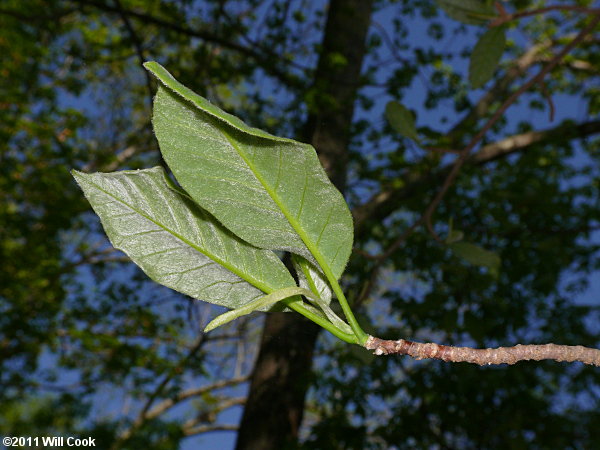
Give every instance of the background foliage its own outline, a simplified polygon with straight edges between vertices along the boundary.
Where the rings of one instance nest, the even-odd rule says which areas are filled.
[[[204,336],[200,331],[216,310],[156,285],[111,248],[68,170],[107,171],[147,167],[161,162],[150,126],[150,101],[155,88],[140,64],[146,59],[158,60],[186,85],[252,124],[281,136],[302,137],[306,115],[333,101],[325,88],[313,82],[327,11],[325,2],[267,1],[7,0],[0,7],[0,293],[0,427],[6,435],[82,434],[97,437],[100,448],[176,448],[189,436],[236,428],[236,412],[242,404],[261,324],[259,315],[238,321],[224,330]],[[357,220],[356,244],[344,285],[362,313],[362,323],[380,337],[402,337],[483,346],[549,342],[599,347],[598,301],[575,301],[598,268],[599,172],[598,131],[600,49],[597,36],[591,36],[525,97],[489,133],[438,210],[433,226],[444,237],[450,221],[466,238],[502,257],[498,273],[471,265],[421,228],[409,235],[378,271],[371,256],[390,247],[425,209],[441,183],[451,156],[422,150],[394,130],[385,119],[386,102],[397,99],[415,113],[419,135],[434,147],[460,148],[504,99],[579,30],[587,18],[579,12],[555,12],[508,24],[508,47],[493,80],[478,91],[469,90],[468,55],[486,26],[467,26],[451,20],[431,1],[375,2],[352,133],[347,195]],[[591,448],[600,438],[598,369],[552,363],[522,363],[514,367],[486,368],[376,357],[324,335],[320,336],[300,444],[309,448],[568,448]],[[514,1],[506,7],[530,10],[546,2]],[[553,96],[557,116],[550,123],[545,90]],[[390,193],[388,202],[375,201],[379,192]],[[330,64],[346,64],[341,56]],[[582,0],[568,5],[592,4]]]

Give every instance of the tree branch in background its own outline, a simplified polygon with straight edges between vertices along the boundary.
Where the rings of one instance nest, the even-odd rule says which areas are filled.
[[[431,235],[437,240],[442,241],[435,232],[432,223],[432,217],[439,204],[442,200],[453,183],[472,150],[481,140],[493,125],[503,116],[506,111],[519,97],[533,86],[543,81],[544,77],[556,67],[562,59],[588,35],[594,31],[600,22],[600,11],[593,16],[589,24],[581,30],[573,40],[569,44],[565,45],[561,51],[533,77],[525,83],[507,99],[471,140],[463,150],[452,167],[441,188],[432,201],[424,213],[424,221]]]
[[[536,62],[541,52],[548,49],[554,44],[550,40],[542,44],[535,45],[526,51],[507,71],[505,75],[501,78],[483,95],[466,116],[456,123],[446,135],[450,139],[450,147],[458,147],[466,130],[472,127],[483,117],[488,113],[493,103],[508,93],[511,83],[524,73],[532,65]],[[429,173],[425,175],[409,174],[403,187],[382,191],[376,194],[363,204],[354,208],[352,212],[354,217],[355,227],[355,235],[360,234],[364,229],[363,225],[372,217],[380,221],[395,210],[401,203],[398,199],[402,200],[407,198],[415,192],[415,188],[422,188],[430,183],[433,179],[437,179],[449,170],[449,166],[435,174]],[[460,151],[451,150],[455,153],[460,153]]]
[[[477,102],[464,117],[455,124],[445,136],[449,141],[449,146],[453,148],[458,148],[462,147],[461,140],[467,130],[475,126],[478,121],[487,115],[495,102],[508,95],[511,84],[517,79],[525,74],[530,67],[537,63],[548,63],[553,59],[546,54],[557,45],[558,40],[546,40],[545,42],[539,43],[532,46],[528,49],[506,69],[505,74],[498,79],[494,84]],[[587,61],[573,60],[561,61],[561,63],[573,70],[586,71],[591,71],[597,68]],[[587,35],[582,41],[587,43],[596,41],[593,35]],[[575,35],[566,37],[573,39]]]
[[[561,51],[533,77],[525,83],[507,99],[481,129],[461,151],[460,155],[449,169],[442,186],[421,217],[411,226],[412,230],[424,222],[433,236],[439,239],[432,228],[431,219],[435,210],[456,178],[462,167],[468,160],[472,149],[478,144],[487,132],[503,115],[508,108],[525,92],[534,85],[539,82],[579,43],[594,30],[600,21],[600,14],[594,16],[593,20],[573,38],[569,44],[565,45]],[[355,234],[360,235],[360,228],[365,221],[373,216],[376,210],[381,211],[382,204],[390,202],[395,205],[399,204],[394,194],[414,188],[414,184],[422,182],[419,177],[408,181],[409,185],[395,191],[381,192],[372,197],[368,202],[354,209],[353,214],[355,222]],[[390,247],[399,248],[398,240]],[[390,214],[395,208],[390,209],[384,208]],[[407,237],[403,235],[398,239],[402,241]],[[385,252],[389,257],[390,251]]]
[[[146,57],[145,59],[142,43],[128,17],[125,13],[120,0],[113,0],[121,18],[130,36],[132,42],[134,46],[139,62],[140,66],[143,66],[144,62],[146,62]],[[152,104],[152,100],[154,95],[153,90],[152,82],[150,73],[148,71],[144,70],[146,81],[146,86],[148,90],[150,105]]]
[[[547,141],[561,141],[581,138],[595,134],[600,133],[600,120],[585,122],[574,126],[567,124],[563,124],[556,127],[538,131],[532,131],[514,135],[491,144],[482,147],[476,154],[472,156],[468,162],[477,165],[481,165],[498,159],[517,152],[522,151],[536,144]]]
[[[507,94],[511,85],[516,79],[525,74],[530,67],[537,62],[541,53],[550,49],[554,45],[554,41],[547,41],[532,46],[511,65],[503,76],[495,82],[493,86],[481,97],[465,117],[458,121],[446,135],[449,139],[451,148],[460,146],[460,141],[466,130],[472,128],[479,120],[487,115],[494,102],[496,102]]]
[[[236,385],[248,381],[249,376],[243,376],[217,382],[196,388],[186,390],[180,392],[172,398],[165,399],[153,408],[149,410],[145,408],[129,429],[121,434],[111,447],[111,450],[115,450],[121,448],[126,441],[132,437],[134,433],[146,422],[158,417],[179,403],[190,398],[200,396],[211,391]]]
[[[154,401],[161,393],[167,385],[179,371],[183,367],[189,362],[208,341],[206,334],[202,333],[188,352],[166,375],[146,401],[139,414],[130,427],[120,434],[111,447],[111,450],[116,450],[122,447],[134,434],[139,429],[148,421],[156,418],[178,403],[191,397],[201,395],[207,392],[241,383],[246,381],[248,377],[237,377],[197,388],[182,391],[172,398],[163,401],[150,410]]]
[[[225,430],[229,430],[232,425],[220,425],[214,423],[220,413],[234,406],[243,406],[246,401],[246,397],[237,397],[223,400],[215,406],[211,406],[210,410],[205,412],[201,411],[198,416],[185,422],[181,428],[185,436],[194,435],[210,431]],[[233,426],[233,430],[237,430],[238,426]],[[212,429],[215,427],[228,427],[226,428],[222,428]]]
[[[496,2],[497,8],[501,15],[490,23],[490,27],[496,27],[513,20],[531,16],[544,14],[553,11],[566,11],[579,12],[592,15],[600,14],[600,9],[596,8],[590,8],[582,6],[570,5],[555,5],[524,11],[520,11],[513,13],[506,13],[500,2]]]
[[[96,7],[104,11],[122,14],[139,20],[143,23],[156,25],[175,32],[188,36],[197,38],[220,45],[225,48],[233,50],[253,59],[268,73],[276,78],[285,85],[291,88],[298,88],[303,87],[304,83],[301,79],[281,69],[275,63],[282,58],[266,49],[261,47],[260,52],[254,49],[229,40],[215,34],[206,30],[194,29],[183,24],[175,23],[154,16],[129,9],[120,9],[100,1],[92,0],[70,0],[78,4]]]
[[[433,214],[455,180],[464,164],[471,158],[475,164],[481,164],[524,148],[546,139],[556,136],[557,129],[541,132],[531,132],[511,137],[497,143],[482,148],[477,157],[471,157],[470,152],[481,140],[489,130],[504,114],[509,107],[525,92],[537,83],[541,83],[546,75],[580,42],[593,31],[600,21],[600,13],[592,21],[534,76],[506,99],[500,107],[484,125],[481,129],[461,151],[456,161],[449,167],[444,170],[447,174],[442,186],[423,214],[408,228],[382,253],[372,257],[376,262],[372,270],[371,278],[376,279],[382,263],[391,256],[418,227],[425,224],[429,232],[436,240],[442,241],[434,230],[431,222]],[[381,207],[383,203],[391,201],[393,195],[393,204],[399,204],[398,196],[385,192],[381,192],[372,197],[368,202],[352,211],[355,222],[355,235],[359,235],[360,226],[364,223],[370,214],[365,214],[369,209],[372,214]],[[407,186],[401,189],[405,194],[415,192],[415,185],[422,185],[423,181],[433,178],[429,173],[424,179],[416,178]],[[597,132],[600,124],[596,122],[590,122],[578,127],[578,131],[584,134]],[[374,285],[368,283],[358,299],[362,303],[368,296]],[[521,62],[528,63],[536,52],[527,52],[528,58]],[[492,101],[493,95],[489,91],[485,102]],[[496,84],[497,90],[505,89],[504,84]],[[474,119],[466,117],[462,122]],[[519,73],[515,73],[510,75],[516,77]],[[481,100],[477,106],[483,105]],[[557,127],[562,131],[562,127]],[[392,208],[390,213],[396,208]]]
[[[229,424],[216,424],[212,425],[202,425],[187,429],[182,430],[186,436],[190,436],[194,435],[203,434],[210,432],[221,431],[238,431],[239,427],[237,425]]]
[[[147,412],[145,415],[146,421],[157,417],[181,401],[194,397],[200,396],[211,391],[240,384],[248,381],[249,377],[247,375],[226,380],[223,380],[207,385],[182,391],[173,397],[163,401]]]
[[[515,153],[526,151],[533,146],[545,142],[559,142],[567,140],[582,138],[600,133],[600,120],[573,125],[569,123],[538,131],[533,131],[514,135],[502,140],[483,146],[477,153],[470,156],[466,163],[468,165],[483,165]],[[412,196],[416,191],[429,190],[434,183],[449,172],[451,166],[446,166],[435,172],[419,176],[415,175],[409,178],[403,187],[381,191],[370,198],[367,202],[354,208],[352,212],[354,217],[356,236],[362,236],[366,231],[366,226],[369,221],[382,221],[396,210],[404,201]]]
[[[380,339],[370,336],[365,345],[365,349],[374,350],[375,355],[387,355],[391,354],[408,355],[418,360],[425,359],[437,359],[449,362],[466,362],[481,365],[492,365],[507,364],[511,365],[521,361],[533,360],[537,361],[544,360],[553,360],[561,362],[582,362],[589,365],[600,366],[600,350],[581,346],[572,346],[551,344],[537,345],[517,345],[513,347],[505,347],[481,349],[440,345],[433,343],[419,343],[401,339],[396,341]]]

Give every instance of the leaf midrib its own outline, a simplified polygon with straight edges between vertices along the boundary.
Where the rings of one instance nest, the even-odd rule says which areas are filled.
[[[97,184],[91,181],[88,182],[99,190],[132,210],[141,216],[150,221],[200,253],[206,256],[220,265],[269,295],[274,289],[246,274],[237,269],[210,252],[205,251],[176,232],[153,219],[128,203],[117,197]]]
[[[284,206],[276,191],[270,188],[264,179],[256,169],[253,163],[247,158],[245,153],[236,143],[224,130],[218,128],[219,131],[235,150],[248,166],[252,172],[284,215],[292,227],[300,237],[317,262],[321,267],[327,278],[331,278],[336,279],[329,265],[325,260],[323,255],[317,246],[311,241],[309,237],[295,217],[290,214]],[[324,232],[324,227],[321,234]]]

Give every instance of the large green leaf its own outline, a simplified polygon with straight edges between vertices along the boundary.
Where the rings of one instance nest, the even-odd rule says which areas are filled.
[[[260,248],[286,250],[301,255],[321,266],[325,274],[340,278],[351,252],[353,237],[352,217],[342,195],[329,181],[312,147],[289,139],[279,138],[246,125],[238,119],[224,112],[180,84],[163,68],[156,63],[146,63],[145,67],[157,77],[161,83],[154,104],[153,124],[162,154],[178,181],[197,203],[212,214],[229,229],[244,240]]]
[[[220,225],[208,214],[199,208],[176,188],[161,167],[144,170],[86,174],[73,170],[74,176],[99,217],[110,240],[114,247],[123,251],[151,278],[157,282],[198,299],[233,308],[237,308],[270,293],[285,287],[295,286],[295,282],[279,258],[271,251],[258,249],[242,241]]]

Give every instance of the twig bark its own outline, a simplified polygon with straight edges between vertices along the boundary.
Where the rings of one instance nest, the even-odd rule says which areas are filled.
[[[589,365],[600,366],[600,350],[581,346],[574,346],[550,344],[538,345],[517,345],[513,347],[504,347],[481,349],[440,345],[433,343],[419,343],[403,339],[395,340],[384,340],[370,336],[365,345],[366,349],[373,350],[375,355],[388,355],[393,354],[408,355],[418,360],[425,359],[437,359],[449,362],[466,362],[481,365],[492,365],[507,364],[511,365],[521,361],[533,360],[537,361],[544,360],[554,360],[560,362],[581,362]]]

